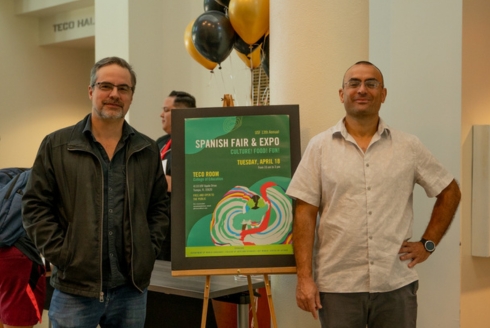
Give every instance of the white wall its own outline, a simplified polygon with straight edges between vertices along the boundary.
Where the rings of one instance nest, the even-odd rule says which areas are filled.
[[[381,116],[393,127],[417,135],[432,152],[453,174],[460,181],[461,150],[460,145],[461,132],[462,26],[462,0],[435,0],[429,1],[421,0],[388,2],[381,0],[371,0],[370,5],[370,60],[379,66],[384,75],[388,93],[386,103],[382,106]],[[460,327],[460,223],[460,214],[457,213],[452,225],[436,251],[428,261],[416,267],[420,277],[418,327]],[[418,240],[422,235],[427,225],[434,199],[428,199],[422,189],[417,186],[414,198],[414,227],[413,240]]]
[[[88,97],[89,71],[93,63],[93,50],[73,49],[58,47],[38,47],[38,18],[28,16],[15,16],[14,0],[2,0],[0,4],[0,39],[2,43],[0,50],[0,69],[3,77],[0,81],[0,89],[2,93],[0,99],[0,167],[20,166],[30,167],[33,162],[42,138],[47,134],[59,128],[75,123],[90,111],[90,103]]]

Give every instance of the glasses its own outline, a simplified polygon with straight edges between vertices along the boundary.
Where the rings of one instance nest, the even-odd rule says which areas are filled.
[[[115,87],[117,88],[118,93],[125,95],[127,95],[134,91],[134,88],[126,84],[115,85],[109,82],[98,82],[94,84],[102,91],[107,92],[112,92]]]
[[[359,80],[354,80],[354,79],[346,82],[343,84],[349,88],[353,89],[357,89],[358,88],[364,83],[365,87],[369,89],[376,89],[382,84],[378,81],[373,79],[374,80],[367,80],[363,82]]]

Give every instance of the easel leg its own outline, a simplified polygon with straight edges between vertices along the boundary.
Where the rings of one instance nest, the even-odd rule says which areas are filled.
[[[268,301],[269,305],[272,323],[273,327],[276,328],[277,328],[277,324],[274,307],[273,304],[271,290],[269,278],[267,274],[264,274],[264,279],[267,296]]]
[[[207,275],[204,289],[203,307],[201,323],[201,328],[205,328],[206,327],[207,313],[209,301],[210,287],[210,275]]]
[[[247,275],[248,285],[250,301],[250,305],[252,309],[254,323],[254,327],[258,328],[259,327],[258,322],[258,317],[257,319],[255,300],[253,286],[252,284],[251,277],[250,275]]]

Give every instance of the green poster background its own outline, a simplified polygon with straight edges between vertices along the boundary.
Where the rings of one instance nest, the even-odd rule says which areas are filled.
[[[260,115],[188,118],[184,119],[185,154],[185,257],[208,257],[254,255],[292,255],[291,233],[292,229],[292,202],[284,193],[291,179],[290,126],[289,115]]]

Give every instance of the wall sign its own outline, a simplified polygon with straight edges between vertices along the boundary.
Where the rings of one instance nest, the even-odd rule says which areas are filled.
[[[39,24],[40,42],[41,45],[46,45],[75,40],[83,38],[94,37],[95,33],[95,17],[94,6],[70,11],[56,14],[52,16],[44,17],[40,18]]]

